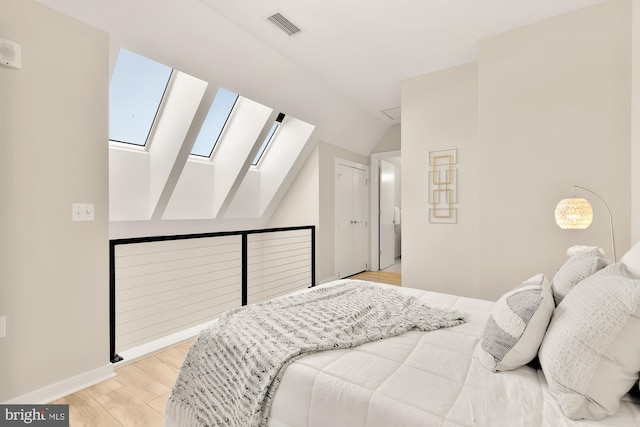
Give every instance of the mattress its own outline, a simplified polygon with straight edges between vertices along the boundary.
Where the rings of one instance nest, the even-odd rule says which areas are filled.
[[[400,336],[370,343],[351,349],[319,352],[302,358],[288,367],[277,390],[271,410],[269,427],[351,427],[438,426],[449,427],[472,426],[595,426],[625,427],[640,425],[640,400],[626,395],[617,414],[600,421],[572,421],[563,415],[549,392],[544,375],[540,369],[528,366],[512,371],[492,373],[480,364],[475,350],[491,310],[493,302],[407,288],[400,288],[401,292],[412,295],[433,306],[467,313],[466,324],[430,332],[411,331]]]

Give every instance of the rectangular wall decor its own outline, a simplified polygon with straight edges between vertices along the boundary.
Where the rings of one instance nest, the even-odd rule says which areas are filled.
[[[457,148],[451,148],[449,149],[437,150],[429,152],[429,183],[428,187],[429,195],[429,223],[453,224],[457,223],[457,208],[455,207],[458,198],[457,193],[457,168],[455,168],[457,161]]]

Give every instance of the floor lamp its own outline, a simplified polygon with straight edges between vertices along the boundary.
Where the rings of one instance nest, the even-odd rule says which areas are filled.
[[[557,225],[564,229],[586,229],[591,224],[593,217],[593,213],[591,205],[588,200],[581,198],[575,198],[574,193],[575,189],[584,190],[594,195],[604,204],[609,216],[609,221],[611,242],[613,262],[616,262],[614,231],[613,227],[612,216],[608,206],[604,200],[596,193],[586,188],[575,185],[572,186],[572,197],[568,199],[564,199],[559,202],[555,211],[555,218]]]

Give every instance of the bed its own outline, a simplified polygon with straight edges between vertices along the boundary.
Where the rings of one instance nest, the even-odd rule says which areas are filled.
[[[464,323],[437,327],[430,331],[412,330],[351,347],[307,352],[285,364],[278,377],[262,425],[273,427],[352,427],[437,426],[450,427],[473,426],[599,426],[622,427],[640,425],[640,403],[637,380],[640,369],[640,332],[638,320],[640,301],[640,248],[637,244],[620,263],[614,264],[590,250],[573,254],[549,282],[542,274],[526,280],[496,302],[367,282],[339,281],[320,286],[326,289],[358,285],[404,296],[444,312],[463,315]],[[518,346],[523,343],[535,350],[531,362],[522,347],[514,348],[487,362],[487,353],[496,349],[491,344],[492,324],[510,332],[499,311],[533,289],[539,290],[541,309],[527,315],[531,331],[537,321],[538,338],[531,340],[529,332],[516,340]],[[585,327],[576,319],[589,311],[583,294],[608,292],[619,285],[625,295],[624,309],[629,315],[615,334],[608,328],[603,338],[607,343],[601,351],[597,349],[598,338],[586,339],[580,332]],[[167,405],[165,425],[171,427],[199,424],[186,415],[179,398],[180,378]],[[206,389],[195,387],[183,395],[199,396]],[[611,274],[624,276],[617,285],[611,285]],[[598,295],[595,311],[607,306]],[[582,367],[563,378],[567,367]],[[202,372],[219,375],[209,367],[194,376],[203,376]],[[611,317],[590,313],[588,319]],[[622,343],[610,339],[611,335],[621,336]],[[595,369],[587,370],[591,362],[595,363]],[[585,344],[596,349],[576,347]],[[611,351],[626,354],[612,356]]]

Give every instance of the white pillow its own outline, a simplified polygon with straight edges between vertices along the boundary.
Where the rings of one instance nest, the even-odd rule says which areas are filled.
[[[625,264],[629,272],[635,276],[640,278],[640,242],[638,242],[621,258],[620,262]]]
[[[604,257],[604,251],[603,249],[596,246],[575,245],[568,248],[566,253],[568,257],[569,257],[577,253],[584,252],[592,251],[593,250],[598,250]]]
[[[556,309],[539,352],[540,363],[549,385],[549,390],[566,416],[573,419],[587,419],[598,420],[618,412],[621,397],[630,390],[638,379],[640,368],[640,280],[629,274],[624,264],[618,263],[609,266],[586,279],[573,289]]]
[[[526,364],[535,358],[551,318],[555,305],[548,281],[544,275],[540,274],[529,279],[513,290],[505,294],[494,304],[477,349],[479,359],[486,368],[494,372],[515,369]]]
[[[551,283],[553,296],[557,306],[569,292],[575,286],[580,282],[606,266],[611,262],[596,248],[594,249],[577,252],[573,255],[565,262],[554,276]]]

